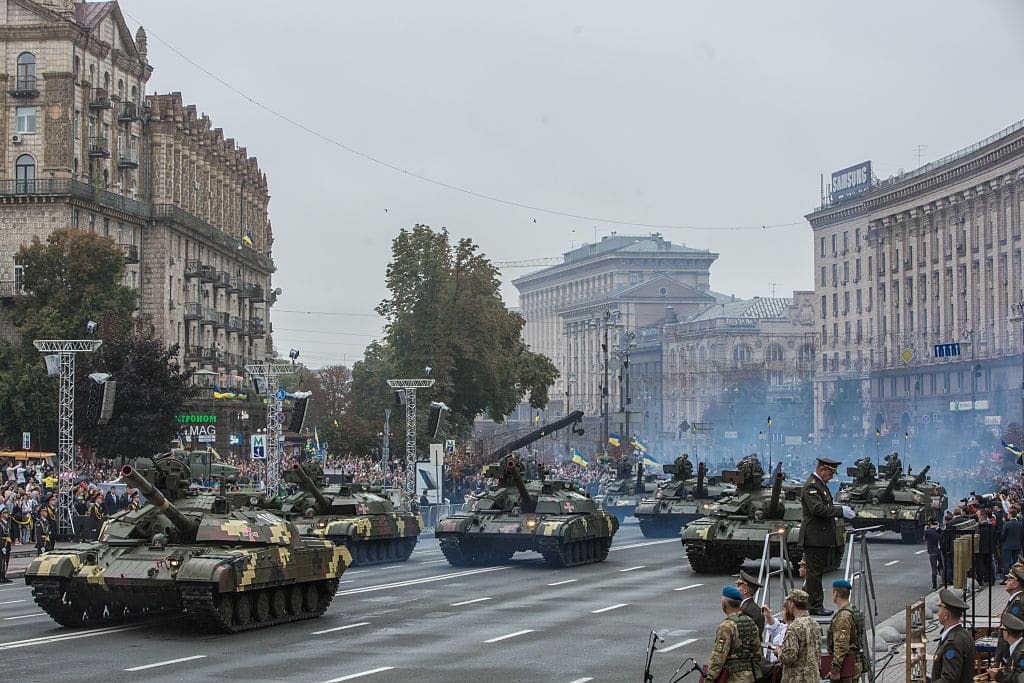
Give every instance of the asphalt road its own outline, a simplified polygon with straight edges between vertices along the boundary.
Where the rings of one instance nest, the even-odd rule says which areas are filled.
[[[0,587],[0,666],[6,680],[20,681],[72,679],[76,681],[150,680],[168,681],[217,679],[255,681],[283,680],[316,683],[356,680],[374,683],[389,681],[638,681],[642,676],[648,632],[655,628],[665,639],[654,659],[655,681],[664,681],[689,656],[706,663],[716,625],[721,619],[719,591],[732,577],[693,574],[678,539],[645,539],[631,517],[618,533],[606,563],[559,570],[547,569],[533,553],[520,553],[506,566],[453,569],[444,559],[433,536],[424,536],[409,562],[348,570],[330,610],[321,618],[235,635],[198,635],[184,618],[166,617],[101,628],[76,630],[59,627],[35,606],[29,588],[19,583]],[[881,617],[889,616],[930,588],[924,545],[904,546],[886,534],[869,544]]]

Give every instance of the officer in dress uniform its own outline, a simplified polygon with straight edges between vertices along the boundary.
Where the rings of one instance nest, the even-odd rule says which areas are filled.
[[[12,542],[12,522],[9,511],[4,507],[0,506],[0,583],[11,583],[11,580],[7,578],[7,571],[11,554]]]
[[[1009,614],[1019,619],[1024,619],[1024,581],[1024,566],[1015,563],[1006,576],[1005,590],[1009,595],[1007,602],[1001,614]],[[1002,665],[1008,663],[1008,644],[1004,639],[1000,638],[992,660],[996,665]]]
[[[807,569],[804,587],[809,596],[809,614],[816,616],[831,616],[832,611],[824,608],[823,603],[824,596],[821,581],[827,566],[836,559],[845,541],[845,528],[839,518],[853,519],[854,513],[850,507],[835,505],[827,484],[837,471],[840,462],[820,456],[815,470],[806,481],[801,492],[802,519],[799,534],[799,542],[802,547]]]
[[[742,570],[741,569],[736,584],[737,588],[743,596],[741,604],[741,611],[753,620],[758,630],[758,643],[763,642],[763,637],[765,625],[765,616],[753,599],[756,592],[761,586],[755,577]]]
[[[838,609],[830,624],[827,639],[828,652],[833,658],[829,674],[830,680],[846,683],[852,683],[861,677],[864,666],[863,646],[864,628],[864,618],[860,610],[850,603],[852,584],[843,578],[832,582],[832,599]],[[853,675],[843,677],[842,670],[847,656],[853,656]]]
[[[950,683],[972,683],[974,679],[974,670],[976,651],[971,635],[960,623],[963,614],[967,608],[967,604],[950,589],[942,589],[939,593],[939,607],[937,615],[941,628],[938,647],[934,656],[931,675],[931,682],[936,683],[940,681]]]
[[[1001,616],[1001,632],[1000,645],[1005,644],[1007,659],[1000,666],[987,669],[988,679],[1000,683],[1024,683],[1024,649],[1021,645],[1024,634],[1024,621],[1005,611]]]
[[[704,675],[705,680],[716,681],[723,671],[728,667],[727,683],[753,683],[761,678],[762,674],[760,663],[760,644],[756,626],[751,619],[741,612],[740,607],[743,596],[735,586],[725,586],[722,591],[722,610],[727,616],[716,629],[715,642],[708,667]]]

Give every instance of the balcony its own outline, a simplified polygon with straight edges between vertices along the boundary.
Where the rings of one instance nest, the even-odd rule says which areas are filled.
[[[265,301],[264,290],[262,286],[258,285],[250,285],[249,292],[249,298],[252,303],[260,303]]]
[[[119,150],[118,159],[118,168],[124,169],[127,168],[138,168],[139,164],[137,151],[133,149],[129,149],[125,150]]]
[[[25,294],[26,293],[20,281],[0,281],[0,299],[14,298]]]
[[[228,285],[229,293],[241,294],[241,293],[245,286],[245,284],[241,277],[231,277]]]
[[[202,316],[202,309],[201,304],[192,302],[186,302],[184,305],[184,318],[186,321],[191,320],[199,320]]]
[[[238,295],[240,300],[249,298],[252,285],[246,282],[240,278],[236,278],[237,283],[239,288]]]
[[[225,312],[215,312],[213,315],[215,328],[227,328],[229,319],[229,314]]]
[[[230,274],[225,271],[216,271],[213,280],[213,284],[214,288],[219,288],[221,289],[229,287],[231,279]]]
[[[187,361],[194,361],[198,362],[201,357],[202,347],[186,347],[184,354],[184,359]]]
[[[90,91],[89,101],[88,105],[90,109],[110,109],[112,106],[108,91],[104,88],[92,88]]]
[[[201,318],[202,324],[207,325],[214,325],[216,321],[216,311],[212,308],[203,308],[202,311]]]
[[[216,272],[212,266],[203,264],[200,268],[198,275],[201,283],[211,283],[215,278],[215,272]]]
[[[184,276],[187,278],[192,278],[199,277],[203,267],[201,263],[198,259],[190,259],[185,261]]]
[[[230,316],[227,322],[226,328],[230,331],[240,331],[242,328],[242,322],[240,317],[236,316]]]
[[[131,244],[118,244],[118,247],[123,251],[126,264],[135,264],[139,263],[139,254],[137,245]]]
[[[207,363],[217,363],[217,349],[210,347],[204,347],[199,350],[199,353],[201,361]]]
[[[92,158],[110,158],[110,150],[109,141],[103,137],[88,137],[88,155]]]
[[[264,324],[260,321],[243,321],[242,326],[242,331],[243,335],[255,337],[261,337],[265,335],[265,331]]]
[[[139,119],[137,107],[134,102],[121,102],[119,105],[117,118],[119,122],[129,123]]]
[[[11,78],[11,86],[8,91],[9,95],[14,98],[31,98],[38,97],[40,93],[35,75],[19,75]]]

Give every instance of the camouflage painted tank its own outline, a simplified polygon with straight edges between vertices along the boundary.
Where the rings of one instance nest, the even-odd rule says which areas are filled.
[[[285,478],[300,485],[300,489],[280,502],[281,513],[295,522],[304,535],[328,540],[349,550],[354,564],[361,565],[408,560],[416,544],[422,525],[419,515],[411,512],[398,512],[380,488],[350,481],[340,484],[326,485],[322,468],[314,462],[308,461],[301,466],[295,465]]]
[[[235,632],[320,616],[328,608],[336,592],[339,578],[352,561],[348,550],[324,540],[304,540],[295,525],[265,510],[250,508],[228,497],[209,493],[187,496],[190,474],[186,465],[173,457],[139,462],[140,471],[125,465],[121,479],[142,492],[149,502],[136,511],[121,511],[104,522],[98,541],[52,551],[35,559],[24,576],[36,602],[52,619],[64,626],[85,626],[144,613],[182,612],[205,630]]]
[[[709,513],[714,499],[736,489],[729,485],[724,485],[716,478],[709,480],[705,463],[698,463],[697,478],[693,478],[693,466],[687,454],[683,454],[672,464],[663,466],[664,472],[671,475],[671,479],[660,483],[653,498],[644,498],[636,507],[634,513],[639,522],[641,531],[645,537],[672,537],[678,535],[685,525]]]
[[[656,479],[654,475],[645,475],[643,464],[637,463],[635,469],[625,462],[620,462],[616,469],[616,477],[603,484],[594,499],[602,509],[615,516],[621,525],[626,517],[632,515],[638,503],[645,497],[656,490]]]
[[[484,475],[498,482],[466,504],[465,511],[443,518],[436,526],[435,531],[441,550],[450,564],[456,566],[505,562],[519,551],[538,551],[550,567],[573,566],[604,561],[619,525],[615,517],[599,509],[591,497],[571,482],[545,479],[543,471],[538,469],[538,479],[524,480],[527,468],[516,456],[508,455],[501,461],[485,468]]]
[[[763,553],[765,538],[769,532],[782,532],[786,540],[787,553],[791,562],[795,567],[802,555],[799,539],[799,529],[802,517],[799,496],[801,484],[793,479],[787,484],[779,463],[772,476],[770,487],[763,480],[763,470],[756,456],[752,455],[742,461],[736,470],[723,471],[723,479],[736,484],[737,492],[722,498],[714,505],[710,515],[690,523],[682,532],[681,540],[692,570],[699,573],[736,573],[746,559],[760,559]],[[772,542],[772,555],[777,557],[779,545],[777,541]],[[835,558],[831,568],[838,567],[841,556]]]
[[[851,524],[857,528],[880,526],[889,531],[900,533],[904,542],[915,543],[923,541],[924,528],[929,519],[941,519],[947,506],[946,492],[942,486],[926,478],[931,466],[926,467],[916,475],[904,474],[901,462],[896,452],[886,457],[886,464],[880,467],[877,478],[875,466],[867,456],[855,462],[855,466],[847,469],[847,473],[854,481],[841,483],[836,502],[849,505],[857,514]]]

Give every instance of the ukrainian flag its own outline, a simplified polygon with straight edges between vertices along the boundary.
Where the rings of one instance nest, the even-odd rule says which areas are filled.
[[[615,433],[608,433],[608,441],[611,445],[616,447],[620,446],[620,435]]]
[[[647,447],[646,443],[641,440],[635,437],[632,443],[633,448],[642,452],[643,453],[647,453]]]
[[[1014,457],[1018,465],[1024,464],[1024,449],[1018,448],[1014,444],[1005,442],[1005,440],[1002,440],[1002,445],[1005,451]]]
[[[661,464],[654,460],[650,456],[644,455],[641,460],[644,465],[649,467],[656,468]]]
[[[253,239],[251,231],[247,231],[242,238],[242,242],[248,246],[253,248],[254,244]]]
[[[574,448],[572,450],[572,461],[577,464],[581,466],[586,467],[591,463],[589,461],[578,449]]]

